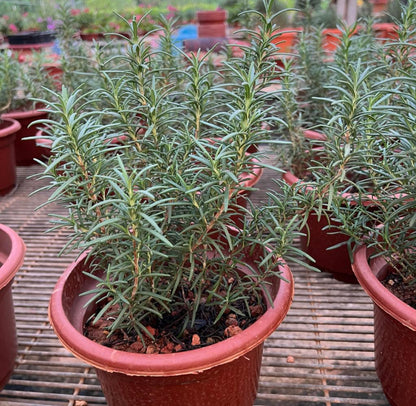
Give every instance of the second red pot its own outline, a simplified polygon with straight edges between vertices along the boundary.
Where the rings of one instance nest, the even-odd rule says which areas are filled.
[[[415,406],[416,360],[416,310],[399,299],[379,282],[387,276],[389,268],[385,260],[380,257],[369,261],[369,251],[364,246],[355,251],[353,269],[360,284],[374,302],[374,338],[376,371],[385,394],[391,406]]]
[[[16,133],[15,150],[16,164],[25,166],[34,164],[34,158],[40,159],[43,157],[42,153],[42,149],[37,146],[35,139],[24,139],[28,137],[34,137],[38,130],[39,126],[34,125],[30,126],[31,123],[36,120],[42,120],[47,118],[47,112],[40,110],[29,110],[25,111],[14,111],[2,114],[2,119],[13,119],[19,122],[21,126],[20,130]]]

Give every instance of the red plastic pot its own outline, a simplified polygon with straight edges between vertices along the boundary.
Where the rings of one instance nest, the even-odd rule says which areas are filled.
[[[222,23],[226,21],[228,16],[228,12],[226,10],[220,9],[222,10],[205,10],[197,11],[196,15],[197,21],[198,23],[203,24]]]
[[[386,277],[389,271],[386,261],[379,257],[369,261],[369,251],[363,246],[357,249],[354,256],[353,270],[360,284],[374,302],[374,337],[376,370],[385,394],[392,406],[414,406],[416,397],[415,393],[416,371],[416,310],[399,299],[379,282]]]
[[[17,352],[17,346],[16,329],[12,293],[12,283],[15,275],[23,263],[25,251],[25,246],[23,241],[16,232],[4,225],[0,224],[0,333],[0,391],[6,384],[13,371]]]
[[[25,166],[35,164],[34,159],[42,159],[42,154],[43,150],[37,146],[35,139],[24,139],[27,137],[34,137],[38,130],[39,126],[30,126],[31,123],[36,120],[42,120],[47,118],[48,114],[47,112],[36,109],[35,110],[19,111],[12,111],[1,115],[2,119],[13,119],[19,122],[21,126],[20,130],[16,133],[15,148],[16,164],[19,166]]]
[[[296,44],[299,34],[302,30],[302,28],[288,28],[284,30],[278,30],[272,34],[280,34],[271,41],[279,48],[279,52],[286,53],[293,52],[295,44]]]
[[[217,23],[209,24],[203,23],[205,24],[198,24],[197,29],[199,38],[223,38],[227,37],[227,24],[225,23]]]
[[[93,288],[95,282],[83,273],[87,268],[84,254],[66,270],[58,281],[51,298],[49,309],[50,320],[62,344],[78,358],[95,367],[109,406],[163,405],[172,406],[197,405],[203,402],[204,406],[252,406],[256,396],[264,341],[281,323],[289,309],[293,296],[293,280],[289,267],[281,267],[283,276],[288,282],[275,278],[270,286],[270,290],[274,306],[269,308],[260,319],[241,333],[226,340],[206,347],[184,352],[168,354],[135,354],[104,347],[83,336],[82,327],[89,314],[88,310],[84,306],[89,296],[78,296],[83,292]]]
[[[377,39],[382,41],[393,40],[398,40],[398,27],[396,24],[390,23],[374,23],[372,26],[374,32]]]
[[[208,10],[206,11],[198,11],[196,14],[198,25],[197,23],[198,38],[223,38],[227,37],[227,22],[226,22],[228,14],[226,10]]]
[[[322,31],[323,37],[323,43],[322,45],[324,49],[328,52],[334,52],[340,44],[341,40],[342,33],[339,29],[335,28],[327,28]]]
[[[80,34],[80,38],[84,41],[92,42],[93,41],[101,41],[105,39],[105,37],[104,33],[87,33],[81,32]]]
[[[0,195],[8,194],[16,185],[16,171],[15,148],[15,139],[17,131],[22,127],[17,121],[10,119],[3,119],[0,124],[0,174],[1,172],[0,181]]]
[[[372,12],[379,15],[383,14],[386,10],[388,4],[388,0],[370,0],[370,4],[372,5]]]
[[[44,67],[46,71],[52,78],[55,86],[57,90],[61,90],[62,86],[63,70],[60,63],[58,62],[52,63],[54,62],[50,63],[46,63],[45,62]]]

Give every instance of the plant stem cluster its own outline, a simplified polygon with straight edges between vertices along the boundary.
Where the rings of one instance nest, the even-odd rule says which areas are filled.
[[[60,201],[67,209],[67,214],[56,218],[54,225],[71,229],[72,233],[66,248],[89,252],[91,275],[98,283],[90,301],[102,304],[102,309],[96,316],[96,320],[108,309],[115,306],[119,309],[109,330],[135,331],[139,335],[148,334],[147,324],[173,314],[180,315],[181,330],[194,326],[200,307],[213,307],[218,310],[215,324],[224,312],[234,311],[238,316],[249,315],[251,302],[270,302],[267,288],[269,276],[281,274],[278,267],[283,256],[296,252],[292,243],[297,234],[299,219],[287,210],[292,191],[287,189],[287,202],[279,198],[280,191],[271,192],[269,205],[256,206],[250,202],[250,180],[261,165],[262,153],[248,151],[268,138],[270,123],[275,120],[268,105],[274,94],[267,90],[275,74],[275,47],[271,44],[274,28],[269,2],[265,1],[266,13],[258,16],[262,21],[260,29],[247,32],[253,41],[244,51],[244,58],[228,57],[221,66],[213,68],[209,60],[211,54],[186,54],[174,46],[171,21],[160,21],[161,36],[157,47],[151,46],[150,34],[139,36],[141,20],[133,19],[124,51],[116,54],[97,49],[96,58],[98,87],[92,90],[63,88],[61,93],[53,93],[54,101],[46,102],[50,113],[48,136],[53,143],[51,159],[44,166],[43,176],[48,178],[53,191],[49,201]],[[235,306],[238,302],[244,304],[244,312]],[[250,253],[254,259],[246,261]]]

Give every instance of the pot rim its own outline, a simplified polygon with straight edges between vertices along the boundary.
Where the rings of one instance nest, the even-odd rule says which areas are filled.
[[[63,308],[63,292],[69,277],[79,263],[85,259],[87,254],[83,254],[67,268],[59,279],[51,296],[48,312],[51,323],[62,344],[79,359],[95,367],[108,372],[116,372],[128,375],[163,376],[173,376],[198,373],[229,362],[247,353],[264,342],[267,337],[271,335],[287,314],[293,299],[294,289],[293,277],[289,268],[286,264],[280,267],[283,276],[287,281],[280,280],[278,290],[272,306],[252,325],[239,334],[222,341],[203,348],[168,354],[140,354],[111,349],[103,346],[87,338],[72,325]],[[93,360],[90,355],[92,350],[95,354]]]
[[[21,124],[16,120],[10,117],[6,117],[2,116],[1,117],[0,121],[6,121],[11,124],[10,125],[0,129],[0,136],[1,138],[6,137],[11,134],[15,133],[21,129]]]
[[[398,321],[412,330],[416,332],[416,310],[401,300],[381,284],[380,280],[385,274],[386,268],[388,265],[385,259],[379,256],[369,261],[370,251],[365,245],[357,247],[354,253],[354,261],[352,265],[352,269],[360,284],[376,305]]]
[[[10,252],[0,252],[0,290],[6,286],[10,283],[21,266],[23,264],[26,247],[21,237],[13,230],[9,227],[3,224],[0,224],[0,239],[6,238],[10,240]]]
[[[1,116],[2,119],[12,119],[16,120],[28,118],[31,118],[44,115],[48,113],[47,110],[43,109],[31,109],[29,110],[17,110],[4,113]]]

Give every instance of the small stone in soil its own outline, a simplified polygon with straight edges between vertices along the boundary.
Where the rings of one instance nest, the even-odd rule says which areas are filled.
[[[153,354],[158,352],[157,348],[156,347],[156,346],[151,344],[151,345],[148,346],[146,350],[146,354]]]
[[[201,344],[200,338],[198,334],[193,334],[192,339],[191,345],[193,346],[197,346]]]
[[[242,332],[242,330],[240,327],[233,325],[229,325],[224,331],[224,335],[227,337],[232,337]]]

